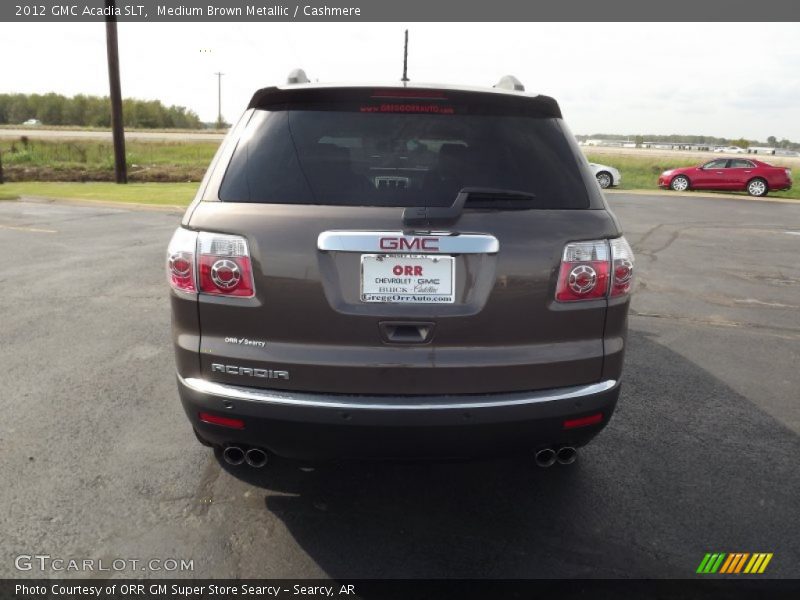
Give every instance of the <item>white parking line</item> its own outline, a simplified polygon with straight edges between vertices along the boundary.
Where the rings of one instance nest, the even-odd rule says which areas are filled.
[[[55,230],[30,227],[20,226],[13,226],[0,224],[0,229],[7,229],[11,230],[31,232],[38,233],[59,233]]]

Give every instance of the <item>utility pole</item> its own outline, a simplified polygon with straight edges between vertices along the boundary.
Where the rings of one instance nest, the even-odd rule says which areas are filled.
[[[215,74],[218,78],[218,114],[217,127],[222,128],[224,124],[221,112],[221,77],[225,74],[221,72],[216,72]]]
[[[115,158],[115,181],[119,184],[127,184],[127,175],[121,91],[117,30],[115,12],[115,0],[104,0],[107,11],[106,21],[107,55],[110,91],[112,133]]]
[[[401,81],[405,84],[410,81],[407,75],[407,69],[408,47],[408,31],[406,28],[405,33],[404,58],[403,61],[403,75]]]

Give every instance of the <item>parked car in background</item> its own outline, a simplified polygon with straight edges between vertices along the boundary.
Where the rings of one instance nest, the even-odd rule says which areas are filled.
[[[621,175],[619,171],[612,167],[605,165],[593,163],[589,163],[589,166],[596,178],[601,188],[605,189],[611,187],[619,185],[621,181]]]
[[[37,119],[33,118],[27,120],[22,123],[22,125],[27,126],[37,126],[41,125],[41,122]]]
[[[166,273],[171,289],[173,334],[180,399],[200,441],[218,448],[228,464],[264,467],[269,453],[297,458],[482,456],[521,453],[542,466],[573,463],[577,449],[590,441],[610,421],[619,393],[635,258],[552,98],[528,93],[517,80],[506,76],[494,89],[441,86],[328,86],[311,84],[302,73],[283,86],[260,89],[221,147],[167,250]]]
[[[740,147],[736,146],[729,146],[725,147],[714,148],[714,152],[720,153],[739,154],[746,153],[746,150]]]
[[[669,188],[676,191],[697,190],[717,190],[746,191],[753,196],[765,196],[770,191],[790,189],[792,185],[792,176],[790,168],[776,167],[760,160],[737,158],[723,158],[713,160],[700,166],[666,170],[660,176],[658,182],[659,187]]]

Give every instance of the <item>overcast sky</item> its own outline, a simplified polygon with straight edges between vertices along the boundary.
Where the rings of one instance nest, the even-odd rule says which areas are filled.
[[[409,75],[412,81],[493,85],[502,74],[515,74],[530,91],[553,95],[560,103],[566,119],[574,133],[680,133],[764,139],[771,135],[800,141],[800,24],[645,24],[538,24],[410,24]],[[228,122],[237,119],[255,89],[283,81],[291,68],[303,67],[312,80],[353,82],[398,80],[401,74],[403,24],[376,23],[358,24],[257,23],[227,24],[120,23],[119,28],[123,95],[185,106],[197,112],[204,121],[215,121],[217,109],[216,71],[223,71],[222,111]],[[0,54],[2,61],[0,92],[56,92],[68,95],[80,93],[107,95],[104,24],[0,24]]]

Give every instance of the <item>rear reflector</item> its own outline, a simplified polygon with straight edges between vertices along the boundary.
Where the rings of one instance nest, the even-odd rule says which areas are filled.
[[[580,418],[565,420],[563,423],[563,429],[572,429],[594,425],[602,422],[603,418],[602,412],[596,414]]]
[[[199,413],[199,417],[202,422],[237,429],[244,429],[244,420],[219,416],[203,412]]]

